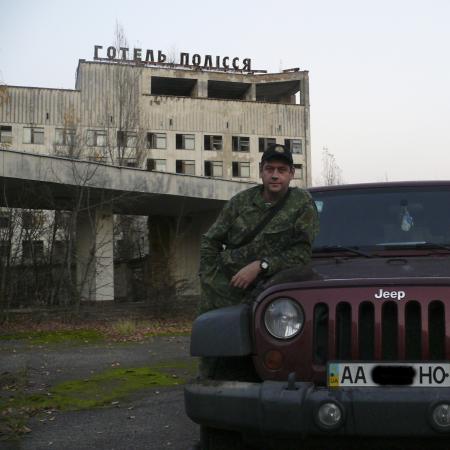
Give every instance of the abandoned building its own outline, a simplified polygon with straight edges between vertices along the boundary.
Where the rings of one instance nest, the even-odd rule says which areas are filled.
[[[157,64],[97,58],[93,61],[79,60],[74,90],[11,86],[7,85],[0,86],[0,150],[48,155],[154,172],[223,180],[257,182],[259,178],[259,164],[261,153],[272,143],[285,144],[292,150],[296,170],[293,185],[311,186],[311,162],[309,111],[309,80],[307,71],[291,69],[278,73],[267,73],[263,71],[226,69],[218,70],[204,69],[198,65]],[[35,236],[32,246],[29,241],[22,243],[23,252],[45,254],[46,240]],[[124,252],[130,251],[124,236],[119,235],[115,240],[116,260]],[[145,236],[146,243],[139,248],[140,257],[148,253],[148,240]],[[195,267],[198,256],[186,264]],[[6,227],[7,220],[0,220],[0,227]],[[59,253],[64,254],[63,246],[59,244]],[[3,248],[2,254],[11,247]]]
[[[21,151],[73,156],[108,163],[173,173],[254,181],[258,181],[260,153],[271,143],[287,144],[293,151],[297,183],[305,186],[311,184],[308,72],[295,69],[273,74],[259,73],[220,72],[164,67],[144,67],[134,64],[121,64],[79,60],[74,90],[5,86],[0,107],[0,144],[2,148],[11,148]]]

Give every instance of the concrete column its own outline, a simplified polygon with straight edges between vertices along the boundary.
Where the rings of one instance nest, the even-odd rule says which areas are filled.
[[[207,98],[208,96],[208,80],[206,79],[198,79],[195,86],[193,91],[193,95],[194,97],[203,98]]]
[[[198,275],[201,235],[207,231],[217,217],[219,211],[209,211],[198,214],[180,217],[149,216],[149,224],[150,262],[149,285],[150,290],[165,287],[170,291],[170,286],[181,288],[182,294],[191,295],[199,294],[199,282]]]
[[[299,81],[300,99],[300,105],[309,107],[309,74],[305,73],[302,80]]]
[[[103,207],[84,212],[78,214],[76,235],[77,269],[77,283],[80,294],[82,300],[98,301],[109,300],[114,300],[114,272],[113,249],[113,215],[110,208]]]
[[[244,99],[247,100],[252,101],[256,101],[256,84],[254,83],[252,83],[246,92],[245,95]]]
[[[304,155],[305,159],[304,176],[305,183],[306,187],[310,187],[312,183],[311,150],[310,124],[309,81],[309,76],[306,71],[303,78],[300,83],[301,96],[300,99],[300,104],[304,106],[303,117],[304,141]]]
[[[162,216],[149,216],[148,221],[149,237],[150,273],[149,280],[150,288],[159,288],[164,285],[173,283],[172,277],[171,258],[174,249],[172,233],[175,227],[174,218]]]

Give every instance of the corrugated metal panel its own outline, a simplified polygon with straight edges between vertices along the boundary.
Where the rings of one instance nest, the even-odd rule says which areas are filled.
[[[284,105],[234,101],[228,101],[174,97],[147,97],[142,103],[142,126],[158,129],[168,128],[177,131],[209,132],[221,133],[225,132],[248,135],[275,136],[300,136],[304,134],[303,118],[304,108],[297,105]],[[114,97],[113,83],[106,77],[94,70],[86,91],[81,93],[77,92],[40,89],[10,88],[10,107],[3,105],[0,110],[1,114],[0,120],[18,123],[31,123],[55,125],[64,123],[64,113],[73,108],[84,125],[95,126],[102,126],[111,114],[115,121],[118,117],[117,102]],[[168,122],[172,117],[174,127],[170,128]],[[48,112],[49,120],[45,120]],[[229,129],[225,128],[228,121]],[[282,125],[281,131],[278,126]]]
[[[220,133],[226,130],[226,122],[230,122],[228,131],[237,134],[279,135],[298,136],[303,134],[301,114],[303,108],[297,105],[255,104],[249,102],[210,100],[174,97],[150,97],[150,101],[143,103],[143,108],[148,109],[142,115],[149,118],[150,125],[160,127],[160,123],[165,123],[169,118],[173,119],[173,130],[190,130],[196,132],[210,131]],[[284,124],[281,130],[277,129],[280,124]]]
[[[64,112],[73,107],[79,110],[79,92],[75,91],[55,90],[34,88],[10,87],[8,90],[10,100],[8,104],[0,106],[0,121],[5,122],[29,124],[54,125],[62,125],[64,118]],[[47,120],[47,112],[50,118]]]

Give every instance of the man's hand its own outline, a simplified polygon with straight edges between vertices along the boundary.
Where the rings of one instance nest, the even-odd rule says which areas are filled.
[[[251,263],[244,267],[231,278],[230,284],[231,286],[243,289],[245,289],[252,284],[257,277],[261,271],[260,265],[260,261],[258,260]]]

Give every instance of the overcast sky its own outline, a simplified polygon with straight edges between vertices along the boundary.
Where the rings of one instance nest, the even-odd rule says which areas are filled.
[[[130,47],[147,49],[251,58],[253,68],[273,71],[295,67],[310,71],[311,132],[314,180],[319,182],[323,146],[335,155],[346,182],[418,179],[448,179],[450,168],[450,65],[448,48],[450,41],[450,1],[444,0],[350,0],[206,1],[184,0],[158,1],[114,0],[104,1],[0,0],[0,80],[5,84],[73,89],[78,59],[92,60],[94,44],[107,46],[113,42],[116,20],[123,25]]]

